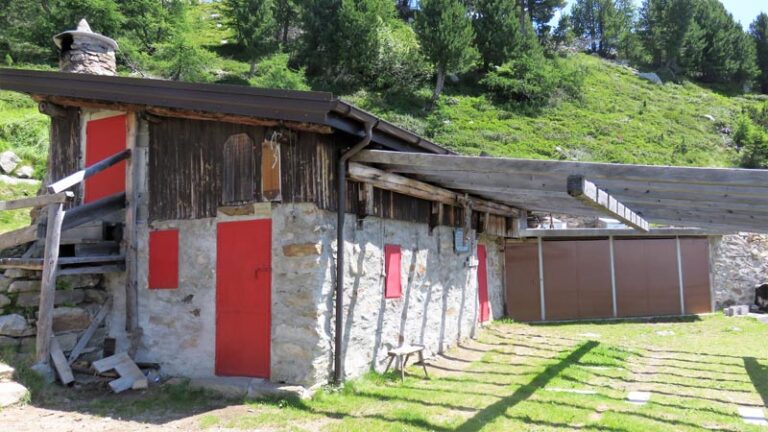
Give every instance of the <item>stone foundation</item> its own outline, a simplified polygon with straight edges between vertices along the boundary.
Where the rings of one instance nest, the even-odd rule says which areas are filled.
[[[733,305],[750,305],[754,303],[755,288],[764,283],[768,283],[768,235],[743,233],[736,235],[728,235],[720,237],[711,237],[710,243],[711,269],[714,300],[716,310]]]
[[[272,217],[272,292],[271,381],[310,386],[327,382],[332,374],[334,311],[335,239],[335,213],[320,210],[313,204],[258,205],[257,215],[152,223],[154,229],[178,228],[180,241],[180,287],[172,290],[148,290],[146,286],[148,228],[139,237],[139,322],[143,335],[137,358],[141,361],[159,362],[165,374],[198,377],[215,375],[215,311],[216,222]],[[345,376],[350,379],[373,369],[382,371],[388,348],[397,344],[401,334],[406,342],[425,344],[428,354],[439,352],[474,334],[478,324],[477,267],[471,266],[470,254],[455,254],[453,247],[453,229],[439,226],[430,236],[427,225],[374,218],[366,219],[362,229],[357,229],[355,216],[349,215],[346,227],[345,328],[344,336]],[[480,241],[487,248],[489,292],[493,319],[503,316],[502,265],[501,241],[481,236]],[[383,299],[384,278],[383,248],[385,244],[399,244],[402,252],[402,298]]]

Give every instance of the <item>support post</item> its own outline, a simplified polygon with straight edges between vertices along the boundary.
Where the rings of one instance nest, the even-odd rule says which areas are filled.
[[[127,159],[126,180],[126,202],[125,225],[122,249],[126,259],[126,331],[133,337],[138,328],[138,291],[136,286],[138,262],[136,245],[137,231],[136,219],[137,215],[137,207],[139,196],[139,168],[142,161],[137,158],[138,154],[136,150],[139,125],[139,117],[134,111],[126,115],[126,147],[130,150],[133,157]],[[128,349],[132,353],[135,348],[132,337]]]
[[[540,301],[540,312],[542,321],[546,321],[545,287],[544,274],[543,252],[543,248],[542,237],[537,237],[538,253],[539,275]]]
[[[52,334],[53,336],[52,322],[58,264],[61,229],[64,217],[63,202],[48,204],[48,219],[45,242],[44,261],[38,319],[37,324],[36,351],[36,363],[43,364],[49,363]]]
[[[618,318],[617,297],[616,286],[615,267],[614,238],[613,236],[609,236],[609,242],[610,264],[612,304],[612,309],[613,317]]]
[[[684,278],[682,266],[681,245],[679,236],[675,236],[676,244],[676,253],[678,274],[679,290],[680,301],[681,315],[685,315],[685,306],[684,283]]]

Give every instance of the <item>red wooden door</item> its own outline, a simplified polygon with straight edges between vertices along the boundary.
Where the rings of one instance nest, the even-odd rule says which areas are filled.
[[[216,375],[245,376],[269,378],[270,370],[271,298],[271,219],[219,223],[217,227],[216,338]]]
[[[85,167],[90,166],[125,149],[126,145],[126,115],[117,116],[88,121],[86,127]],[[126,161],[122,161],[117,164],[93,176],[85,181],[84,202],[91,202],[104,197],[125,191]]]
[[[484,322],[488,321],[490,317],[490,306],[487,279],[487,257],[486,250],[484,245],[477,245],[478,270],[477,268],[478,286],[479,308],[479,321]]]

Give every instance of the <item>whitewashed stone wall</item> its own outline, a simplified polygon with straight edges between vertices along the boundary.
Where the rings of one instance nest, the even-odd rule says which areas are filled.
[[[140,360],[161,363],[164,373],[192,377],[213,376],[215,368],[215,305],[216,225],[218,221],[241,220],[272,216],[272,323],[271,380],[309,386],[329,381],[332,373],[334,313],[333,293],[335,274],[335,213],[324,211],[311,204],[276,205],[259,216],[224,217],[189,221],[169,221],[152,224],[154,229],[178,228],[180,236],[180,287],[172,290],[147,290],[147,229],[139,237],[139,323],[143,334],[137,356]],[[372,369],[382,370],[388,346],[396,345],[401,333],[408,342],[426,344],[428,354],[439,352],[474,334],[477,328],[478,306],[476,268],[465,266],[469,254],[457,255],[453,250],[452,229],[440,227],[430,237],[426,225],[373,218],[366,220],[362,230],[355,229],[355,216],[350,216],[346,225],[345,334],[345,376],[356,377]],[[479,240],[487,248],[489,293],[493,318],[503,316],[502,272],[503,258],[499,242],[484,237]],[[399,244],[402,252],[403,294],[401,299],[384,299],[383,244]]]
[[[750,305],[754,303],[755,287],[768,282],[768,235],[743,233],[736,235],[728,235],[720,237],[711,237],[710,244],[712,283],[716,310],[733,305]]]

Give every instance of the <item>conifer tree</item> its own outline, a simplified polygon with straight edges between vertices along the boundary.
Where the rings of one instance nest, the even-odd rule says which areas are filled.
[[[258,58],[266,52],[270,47],[275,28],[275,21],[273,15],[273,0],[223,0],[222,5],[222,10],[230,27],[234,30],[237,41],[243,48],[251,66],[249,75],[254,75]]]
[[[473,25],[475,33],[475,44],[482,57],[484,69],[488,69],[490,65],[501,65],[525,48],[520,30],[520,23],[517,10],[513,2],[506,0],[476,0],[473,5]]]
[[[421,0],[421,10],[416,18],[415,29],[426,57],[434,64],[436,71],[436,80],[430,106],[434,105],[442,92],[447,74],[464,71],[470,67],[478,53],[472,45],[474,34],[471,21],[465,8],[459,0]]]
[[[768,94],[768,14],[762,12],[750,26],[750,35],[755,45],[757,66],[759,70],[759,76],[758,80],[762,93]]]

